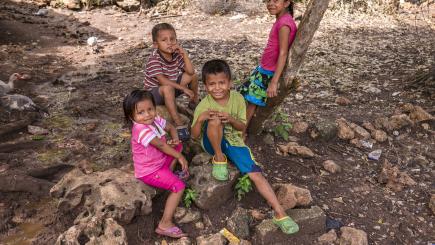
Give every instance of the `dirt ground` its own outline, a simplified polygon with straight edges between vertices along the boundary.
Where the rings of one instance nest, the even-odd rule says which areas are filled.
[[[123,124],[121,103],[124,96],[134,88],[141,88],[144,63],[151,50],[150,30],[154,24],[165,21],[174,24],[181,44],[188,51],[197,71],[205,61],[214,58],[223,58],[230,62],[236,81],[242,81],[255,66],[265,43],[273,18],[265,13],[239,19],[235,13],[225,16],[207,16],[191,8],[183,11],[178,16],[150,18],[108,7],[86,11],[73,11],[62,9],[50,9],[48,16],[34,16],[39,6],[29,1],[5,1],[0,2],[0,79],[4,81],[14,72],[30,74],[31,80],[19,81],[15,92],[29,96],[38,104],[49,110],[50,115],[40,116],[32,123],[50,130],[50,135],[37,139],[21,129],[0,139],[0,176],[24,176],[38,169],[55,169],[39,178],[54,184],[62,175],[83,160],[89,161],[95,171],[131,164],[127,134],[128,130]],[[330,218],[341,220],[344,224],[366,231],[370,244],[429,244],[435,242],[434,215],[428,205],[431,194],[435,194],[435,153],[434,122],[430,121],[428,130],[418,124],[402,128],[394,135],[390,132],[388,141],[374,145],[373,149],[359,149],[345,141],[334,138],[330,140],[313,139],[309,134],[293,134],[299,143],[312,149],[317,156],[311,159],[276,154],[276,144],[284,141],[277,136],[274,144],[266,144],[259,138],[250,137],[249,143],[257,160],[263,164],[266,177],[273,183],[289,182],[310,190],[313,197],[313,204],[321,207]],[[432,9],[417,8],[394,16],[371,16],[360,14],[327,13],[311,45],[300,74],[302,82],[301,90],[290,95],[282,109],[291,122],[307,121],[312,129],[321,123],[333,121],[341,117],[358,124],[384,116],[389,117],[404,103],[417,104],[434,116],[434,95],[424,88],[411,90],[406,88],[418,71],[428,69],[435,61],[435,21]],[[72,225],[73,214],[61,214],[56,211],[56,202],[43,190],[32,192],[0,192],[0,244],[53,244],[59,235]],[[217,210],[203,212],[212,222],[214,229],[202,232],[216,232],[225,225],[225,220],[237,206],[268,210],[267,204],[253,191],[240,202],[233,200]],[[393,191],[377,181],[385,158],[410,175],[418,184],[400,191]],[[140,218],[126,228],[130,244],[150,244],[161,239],[153,235],[153,226]],[[10,113],[0,108],[0,123],[2,127],[28,117],[29,113]],[[320,164],[329,158],[343,167],[341,174],[325,174]],[[156,198],[152,217],[156,223],[161,211],[163,197]],[[380,161],[367,160],[367,154],[374,149],[383,149]],[[353,103],[341,107],[334,102],[337,96],[347,97]],[[89,47],[85,42],[91,35],[99,38],[98,48]],[[202,234],[187,224],[185,228],[194,237]]]

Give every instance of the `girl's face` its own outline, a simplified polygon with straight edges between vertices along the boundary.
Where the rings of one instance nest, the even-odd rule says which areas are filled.
[[[267,9],[271,15],[275,15],[279,16],[285,13],[290,3],[290,0],[266,0]]]
[[[149,125],[152,124],[156,115],[156,109],[153,104],[152,101],[148,100],[144,100],[137,103],[133,116],[133,120],[138,123],[143,124]]]

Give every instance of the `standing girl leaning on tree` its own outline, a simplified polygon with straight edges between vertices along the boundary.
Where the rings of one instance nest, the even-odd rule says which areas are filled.
[[[294,3],[290,0],[266,0],[266,5],[270,14],[276,16],[276,20],[271,29],[266,47],[265,48],[261,57],[260,65],[254,69],[246,82],[240,87],[240,92],[248,103],[247,108],[247,123],[248,127],[257,107],[258,106],[266,106],[267,98],[271,98],[277,96],[278,82],[283,72],[287,58],[289,50],[294,40],[296,34],[297,28],[296,24],[293,18],[293,7]]]

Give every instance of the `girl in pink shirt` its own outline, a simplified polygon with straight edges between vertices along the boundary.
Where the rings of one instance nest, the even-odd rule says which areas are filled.
[[[181,229],[174,225],[172,219],[176,208],[181,200],[185,187],[185,185],[172,171],[177,161],[181,166],[183,172],[187,175],[188,163],[181,153],[182,145],[178,138],[177,130],[163,118],[157,115],[155,103],[151,93],[143,90],[135,90],[125,97],[123,104],[124,114],[127,121],[132,124],[131,148],[133,157],[135,177],[145,183],[151,186],[172,191],[167,198],[163,215],[155,231],[156,233],[175,238],[187,236]],[[168,131],[172,139],[167,141],[165,136]]]
[[[292,0],[267,0],[266,2],[269,13],[276,16],[276,21],[273,25],[269,35],[268,41],[262,55],[260,65],[254,69],[249,78],[240,88],[240,92],[248,102],[247,111],[247,126],[255,112],[256,106],[266,106],[267,97],[274,97],[277,95],[278,81],[282,74],[290,47],[296,35],[297,27],[295,22],[292,17],[293,13],[293,4]]]

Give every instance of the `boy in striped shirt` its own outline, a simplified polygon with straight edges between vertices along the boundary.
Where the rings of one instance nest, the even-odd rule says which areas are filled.
[[[144,89],[151,92],[157,105],[165,105],[177,128],[180,140],[188,140],[190,136],[187,125],[183,125],[183,121],[177,111],[175,98],[184,93],[189,96],[190,100],[189,107],[193,107],[197,104],[199,99],[198,94],[198,80],[191,62],[186,51],[178,44],[174,27],[167,23],[161,23],[154,26],[152,30],[152,34],[153,46],[155,49],[149,57],[146,66],[144,84]]]

